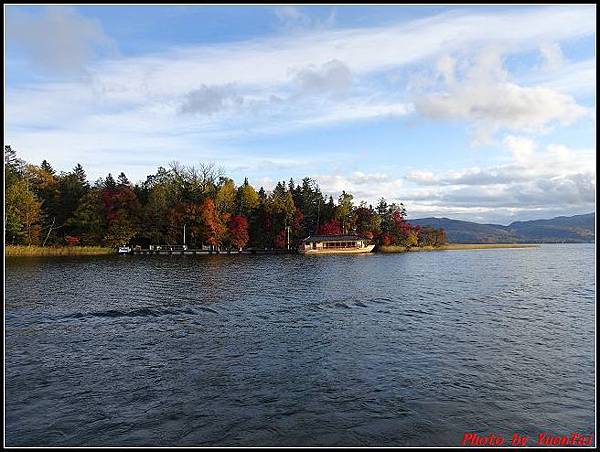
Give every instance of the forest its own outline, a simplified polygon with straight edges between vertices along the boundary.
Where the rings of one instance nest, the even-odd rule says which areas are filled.
[[[78,164],[69,172],[57,173],[45,159],[39,166],[23,161],[11,146],[5,146],[5,243],[13,245],[60,246],[97,246],[116,247],[127,244],[145,247],[151,244],[182,244],[184,226],[186,233],[186,244],[191,248],[207,247],[213,250],[239,250],[247,248],[276,249],[295,248],[300,241],[311,234],[333,235],[338,234],[356,234],[371,240],[376,244],[409,248],[421,246],[440,246],[446,243],[445,230],[410,225],[406,220],[406,209],[402,203],[389,203],[382,197],[374,208],[362,201],[356,205],[353,195],[343,191],[337,200],[323,194],[315,181],[307,176],[297,183],[293,180],[278,182],[271,192],[261,187],[257,190],[246,179],[238,186],[213,164],[186,166],[173,161],[167,168],[161,167],[144,181],[132,184],[123,172],[115,177],[111,174],[90,183],[82,166]]]

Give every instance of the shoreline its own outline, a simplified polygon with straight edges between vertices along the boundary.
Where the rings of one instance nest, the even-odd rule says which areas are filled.
[[[98,246],[68,247],[45,247],[37,246],[5,245],[5,257],[29,257],[52,256],[96,256],[117,255],[116,249]],[[449,243],[449,244],[437,247],[430,246],[414,247],[409,249],[399,246],[380,246],[373,251],[375,253],[390,254],[412,252],[449,251],[472,250],[499,249],[513,249],[538,248],[542,245],[541,243],[533,244],[509,243],[493,244],[473,244]],[[261,250],[253,252],[250,250],[245,250],[240,253],[223,251],[218,253],[200,252],[189,252],[173,251],[166,254],[233,255],[264,254],[289,254],[282,250],[265,252]],[[133,254],[164,254],[162,253],[142,252]]]
[[[399,246],[380,246],[376,252],[380,252],[386,254],[410,252],[446,251],[467,250],[496,249],[530,248],[537,248],[542,244],[473,244],[449,243],[449,244],[437,247],[430,246],[418,247],[414,247],[409,249]]]

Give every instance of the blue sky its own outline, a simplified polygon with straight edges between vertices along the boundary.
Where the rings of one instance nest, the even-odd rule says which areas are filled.
[[[23,159],[38,164],[46,158],[59,170],[68,170],[80,162],[91,180],[123,171],[136,182],[175,160],[190,165],[212,161],[239,183],[247,176],[252,184],[270,189],[280,179],[314,177],[324,192],[336,196],[344,189],[353,193],[356,199],[374,203],[379,196],[406,204],[410,217],[441,216],[474,221],[508,223],[512,221],[583,213],[595,210],[595,31],[595,6],[450,6],[80,6],[6,6],[5,99],[5,137]]]

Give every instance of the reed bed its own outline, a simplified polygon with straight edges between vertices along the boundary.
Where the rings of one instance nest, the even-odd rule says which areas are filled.
[[[418,252],[423,251],[434,251],[457,250],[495,249],[504,248],[534,248],[540,246],[533,244],[467,244],[452,243],[437,247],[429,246],[415,247],[408,249],[402,246],[380,246],[377,250],[378,252],[387,253]]]
[[[30,246],[6,245],[5,248],[5,256],[63,256],[86,255],[105,255],[115,253],[114,249],[106,247],[94,246],[76,246],[52,247]]]

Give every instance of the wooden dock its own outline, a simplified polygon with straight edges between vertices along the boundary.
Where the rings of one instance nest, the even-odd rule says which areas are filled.
[[[143,249],[135,249],[127,254],[142,255],[252,255],[259,254],[263,255],[268,254],[296,254],[296,250],[276,249],[249,249],[241,251],[229,250],[214,251],[201,249],[161,249],[157,250]]]

